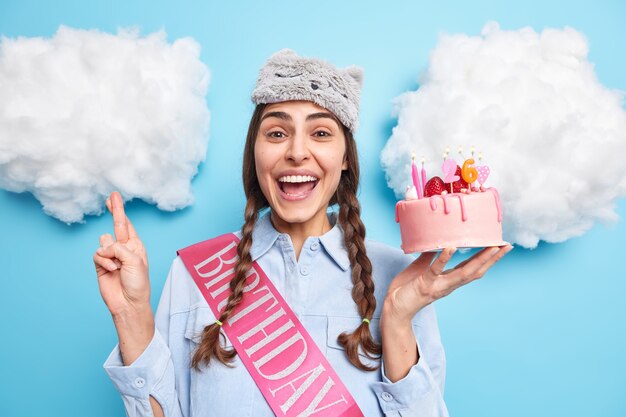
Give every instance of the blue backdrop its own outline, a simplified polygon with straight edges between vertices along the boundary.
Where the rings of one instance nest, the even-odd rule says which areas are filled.
[[[477,34],[488,20],[498,21],[503,29],[562,27],[571,26],[583,32],[590,41],[590,57],[604,86],[626,90],[626,3],[620,0],[587,2],[574,0],[506,2],[499,1],[383,2],[283,1],[253,2],[183,1],[179,2],[125,1],[90,2],[69,0],[46,2],[0,0],[0,33],[6,36],[52,36],[60,24],[115,32],[118,27],[139,26],[143,35],[164,28],[169,40],[192,35],[202,46],[201,58],[212,70],[208,101],[212,116],[208,157],[193,183],[196,204],[177,213],[164,213],[141,202],[130,202],[127,210],[149,252],[154,308],[176,248],[240,227],[244,202],[240,178],[241,151],[252,106],[248,99],[260,67],[270,54],[286,46],[306,55],[321,56],[340,66],[356,63],[365,69],[361,124],[357,137],[363,169],[361,199],[369,237],[397,246],[400,236],[394,218],[395,197],[386,186],[378,156],[396,122],[391,115],[391,99],[417,86],[417,74],[424,69],[440,32]],[[542,244],[534,251],[517,248],[484,278],[437,303],[441,332],[449,363],[445,396],[451,416],[626,416],[626,333],[625,272],[620,260],[626,228],[623,220],[611,227],[597,226],[582,237],[560,244]],[[68,226],[45,215],[32,195],[0,191],[0,337],[0,416],[122,416],[122,402],[100,366],[116,342],[114,326],[99,294],[91,258],[100,234],[113,231],[110,216],[90,217],[85,224]],[[617,209],[622,219],[626,217],[626,200],[619,201]]]

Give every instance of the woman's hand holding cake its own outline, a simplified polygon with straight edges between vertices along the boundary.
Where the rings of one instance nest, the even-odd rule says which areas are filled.
[[[423,253],[394,279],[388,289],[380,322],[382,335],[386,377],[393,381],[401,380],[419,360],[419,353],[415,344],[415,336],[412,329],[411,320],[418,312],[431,303],[448,295],[456,289],[483,276],[487,270],[512,249],[511,244],[499,247],[487,247],[451,269],[444,269],[457,248],[445,248],[435,260],[436,253],[432,252]]]
[[[388,289],[384,307],[385,314],[391,316],[395,322],[404,322],[409,323],[416,313],[429,304],[446,296],[456,289],[483,276],[488,269],[513,248],[510,244],[502,247],[491,247],[485,248],[471,257],[451,269],[443,270],[455,252],[457,248],[445,248],[435,260],[436,253],[432,252],[423,253],[411,264],[394,279]]]

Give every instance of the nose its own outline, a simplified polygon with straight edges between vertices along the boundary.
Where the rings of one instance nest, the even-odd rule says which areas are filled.
[[[310,152],[308,146],[307,136],[301,133],[293,135],[289,143],[289,146],[286,155],[287,159],[291,160],[297,164],[300,164],[306,160],[310,158]]]

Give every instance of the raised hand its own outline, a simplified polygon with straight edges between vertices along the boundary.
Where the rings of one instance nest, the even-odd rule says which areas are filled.
[[[393,280],[389,288],[385,299],[380,323],[383,346],[383,355],[386,376],[394,382],[404,378],[420,357],[416,343],[411,321],[417,312],[434,301],[444,297],[456,289],[483,276],[491,266],[511,250],[511,245],[499,247],[488,247],[449,270],[444,270],[456,249],[452,248],[445,248],[433,263],[436,253],[424,253]]]
[[[417,312],[427,305],[446,296],[456,289],[483,276],[488,269],[513,248],[509,245],[499,247],[488,247],[450,269],[444,270],[446,265],[456,250],[455,248],[445,248],[434,261],[435,253],[424,253],[396,277],[388,289],[385,305],[385,311],[395,319],[400,321],[409,322]]]
[[[121,196],[118,192],[113,192],[107,202],[107,206],[113,217],[115,239],[109,234],[105,234],[100,237],[100,245],[93,257],[96,269],[100,291],[105,303],[113,316],[121,314],[150,310],[150,288],[148,274],[148,263],[145,249],[134,228],[125,213]]]

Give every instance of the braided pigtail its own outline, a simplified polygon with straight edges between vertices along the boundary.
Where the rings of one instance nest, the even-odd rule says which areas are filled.
[[[358,160],[356,156],[356,145],[352,136],[349,132],[345,132],[348,162],[348,168],[343,172],[334,201],[339,204],[340,209],[338,220],[344,232],[344,241],[351,265],[353,286],[352,291],[352,297],[356,304],[360,315],[365,320],[351,333],[344,332],[338,336],[338,342],[343,347],[350,362],[360,370],[372,371],[379,367],[371,367],[363,363],[359,356],[359,346],[369,359],[379,359],[382,353],[382,346],[374,340],[370,331],[369,322],[376,310],[375,288],[372,276],[372,265],[366,253],[365,242],[365,227],[360,218],[360,204],[356,195],[358,187],[359,171]]]
[[[226,321],[243,298],[243,291],[245,287],[247,273],[252,265],[252,259],[250,254],[250,250],[252,243],[252,234],[258,215],[258,210],[255,198],[250,198],[246,204],[245,215],[245,222],[242,228],[242,237],[237,247],[238,260],[235,266],[234,277],[230,282],[230,292],[228,300],[218,319],[222,323]],[[207,365],[213,357],[223,364],[230,365],[237,354],[234,349],[227,349],[224,347],[225,337],[219,324],[214,323],[205,327],[202,333],[202,337],[201,342],[194,354],[192,360],[191,365],[198,370],[200,364]]]
[[[265,105],[258,105],[251,119],[244,151],[242,176],[245,194],[247,198],[244,216],[245,220],[241,230],[242,237],[237,247],[238,259],[235,266],[235,274],[230,283],[230,294],[226,305],[218,318],[219,322],[226,322],[243,298],[246,279],[247,274],[253,264],[250,252],[252,245],[252,234],[260,211],[269,205],[261,190],[256,175],[256,167],[254,157],[254,145]],[[213,357],[223,364],[231,366],[236,354],[235,349],[228,349],[224,347],[225,337],[219,324],[214,323],[205,327],[201,336],[201,341],[192,357],[191,366],[198,370],[201,364],[207,365]]]

